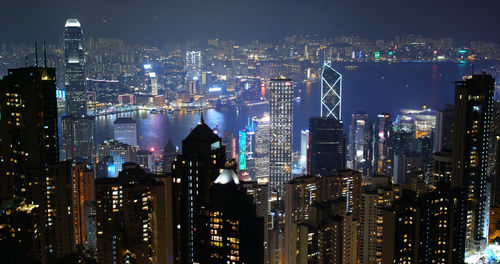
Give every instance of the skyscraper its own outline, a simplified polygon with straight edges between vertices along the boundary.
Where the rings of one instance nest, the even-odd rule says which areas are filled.
[[[198,245],[201,241],[198,238],[198,233],[195,233],[200,219],[200,212],[202,204],[209,202],[210,194],[210,187],[220,174],[225,167],[226,157],[225,147],[221,145],[221,138],[214,134],[213,130],[204,123],[203,118],[201,118],[200,122],[182,142],[182,154],[179,154],[172,165],[172,173],[174,185],[174,224],[177,228],[174,231],[174,250],[176,253],[175,259],[181,263],[192,263],[200,260],[197,249]]]
[[[187,51],[186,54],[185,66],[186,74],[186,81],[198,80],[200,76],[202,69],[202,64],[201,51]]]
[[[95,201],[95,196],[94,173],[88,165],[84,163],[74,162],[72,166],[72,191],[73,225],[74,241],[75,245],[82,245],[89,249],[92,249],[96,247],[96,242]]]
[[[372,136],[373,132],[371,123],[367,113],[363,111],[358,111],[352,115],[352,119],[350,139],[350,160],[352,169],[363,172],[364,179],[365,183],[369,182],[371,175],[371,170],[372,150],[373,152],[372,143]]]
[[[436,123],[435,132],[433,138],[433,152],[452,151],[452,141],[453,119],[453,110],[452,106],[449,106],[443,110],[436,112]]]
[[[293,85],[291,79],[279,78],[270,80],[270,169],[270,192],[276,192],[283,195],[284,188],[284,184],[291,179],[292,167],[292,139],[293,117]]]
[[[466,77],[461,81],[455,82],[455,104],[453,134],[453,148],[452,186],[468,189],[469,203],[467,214],[467,224],[466,249],[474,252],[485,248],[488,243],[489,209],[489,203],[491,187],[490,177],[487,173],[490,129],[493,107],[494,85],[495,81],[491,75],[479,74]]]
[[[170,138],[164,148],[162,158],[162,172],[165,173],[171,173],[172,164],[174,160],[177,155],[177,149],[170,140]]]
[[[137,125],[135,120],[131,118],[117,118],[114,122],[114,140],[130,145],[135,146],[137,146]]]
[[[378,113],[375,126],[374,143],[374,166],[373,170],[375,174],[384,175],[390,175],[391,171],[393,157],[390,154],[389,147],[389,140],[392,135],[392,122],[391,117],[389,113]]]
[[[254,156],[255,148],[255,128],[253,120],[248,117],[248,124],[244,129],[240,129],[239,134],[239,172],[245,171],[249,173],[252,178],[255,178],[255,160]]]
[[[200,210],[196,228],[197,245],[194,263],[264,263],[264,232],[258,232],[263,230],[264,224],[263,218],[257,216],[256,206],[253,198],[239,182],[238,177],[234,171],[225,168],[210,187],[210,197],[208,201],[204,203]]]
[[[268,113],[264,113],[262,117],[255,120],[257,124],[255,134],[255,140],[256,144],[255,149],[256,176],[256,181],[262,184],[267,184],[269,181],[269,166],[270,144],[270,117]]]
[[[30,203],[34,203],[42,206],[45,201],[46,184],[50,185],[53,178],[51,171],[59,160],[58,142],[57,101],[56,97],[55,72],[54,68],[29,67],[29,68],[10,69],[0,82],[0,128],[0,170],[3,174],[0,178],[0,195],[2,199],[14,197],[25,199]]]
[[[341,96],[342,90],[342,75],[331,67],[331,61],[325,61],[323,67],[321,79],[321,117],[332,117],[338,120],[342,119],[341,118],[341,108],[342,100]]]
[[[301,130],[301,141],[300,154],[300,158],[299,163],[301,168],[306,169],[307,167],[307,153],[309,146],[309,134],[310,134],[309,130]]]
[[[64,66],[65,68],[64,79],[66,95],[66,115],[71,116],[81,117],[87,115],[87,98],[84,74],[85,68],[84,50],[83,41],[83,33],[80,22],[76,19],[68,19],[65,24],[64,37]]]
[[[95,122],[94,117],[90,116],[81,117],[67,116],[63,116],[61,119],[61,134],[62,138],[61,143],[62,143],[61,152],[61,160],[81,158],[91,165],[95,163],[96,148],[95,135]]]
[[[342,121],[336,119],[332,117],[324,118],[318,117],[314,117],[309,120],[309,143],[307,173],[313,175],[319,175],[326,176],[331,174],[335,171],[345,170],[346,166],[347,154],[346,142],[347,140],[344,134]]]
[[[65,24],[64,37],[64,79],[66,99],[66,115],[61,118],[61,131],[62,139],[61,160],[69,159],[82,158],[89,164],[95,165],[95,121],[93,117],[87,116],[87,93],[85,75],[85,64],[83,40],[83,34],[80,22],[76,19],[68,19]]]
[[[96,200],[97,207],[96,211],[97,231],[97,262],[102,263],[154,263],[169,264],[173,257],[172,244],[172,238],[169,231],[174,228],[168,225],[171,214],[166,203],[172,203],[165,199],[170,192],[164,182],[155,178],[153,174],[147,174],[135,164],[127,162],[117,178],[104,178],[96,180]]]

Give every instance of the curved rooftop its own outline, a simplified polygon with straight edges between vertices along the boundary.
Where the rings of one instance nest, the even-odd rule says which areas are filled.
[[[67,19],[65,26],[66,27],[81,27],[81,25],[79,21],[77,20],[79,19]]]
[[[228,169],[224,169],[216,179],[214,182],[214,183],[219,184],[225,184],[233,182],[234,183],[238,185],[239,183],[239,179],[235,172],[232,170]]]

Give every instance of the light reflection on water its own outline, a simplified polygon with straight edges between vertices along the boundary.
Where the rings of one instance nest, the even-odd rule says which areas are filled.
[[[372,117],[380,112],[398,113],[399,109],[406,108],[419,108],[426,105],[434,109],[440,109],[446,103],[452,103],[454,86],[451,82],[460,80],[463,75],[470,74],[472,68],[468,65],[451,63],[406,63],[402,64],[359,64],[358,70],[348,71],[344,69],[345,64],[332,66],[340,71],[343,76],[343,98],[342,115],[346,134],[349,130],[350,118],[351,114],[357,110],[364,110]],[[132,117],[138,122],[139,145],[144,148],[163,148],[169,138],[180,148],[182,140],[200,120],[200,113],[181,111],[170,114],[150,114],[146,110],[117,114],[121,117]],[[293,140],[294,150],[298,150],[300,146],[300,129],[308,129],[308,121],[310,117],[320,115],[320,86],[319,82],[304,84],[296,82],[295,95],[301,97],[300,103],[294,103],[294,131]],[[204,110],[204,121],[213,129],[217,124],[220,131],[229,130],[237,136],[237,131],[245,126],[249,117],[262,114],[269,107],[265,106],[259,106],[248,109],[220,111],[216,109]],[[113,137],[113,123],[117,115],[108,115],[96,117],[96,136],[98,144],[105,140]],[[474,64],[475,72],[480,72],[483,68],[496,65],[492,62]]]

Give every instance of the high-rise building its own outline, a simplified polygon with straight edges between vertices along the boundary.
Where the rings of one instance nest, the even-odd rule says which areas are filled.
[[[151,83],[151,95],[156,96],[158,95],[158,82],[157,77],[155,72],[150,72],[149,75]]]
[[[239,158],[238,169],[240,173],[246,171],[253,179],[255,176],[255,159],[254,155],[255,151],[255,128],[253,120],[252,121],[249,117],[247,126],[243,129],[239,129]]]
[[[270,80],[270,169],[270,173],[269,177],[270,187],[270,192],[276,192],[281,196],[284,190],[284,184],[291,179],[292,169],[292,145],[293,111],[293,85],[291,79],[279,78]]]
[[[307,167],[307,154],[309,146],[309,130],[301,130],[301,141],[300,154],[300,158],[299,163],[301,168],[306,169]]]
[[[340,171],[346,169],[347,154],[346,137],[343,131],[343,122],[331,117],[326,118],[314,117],[309,120],[309,140],[307,173],[313,175],[320,175],[324,176],[331,175],[335,171]]]
[[[137,164],[143,169],[147,172],[151,173],[155,173],[155,165],[153,153],[148,150],[140,150],[136,152],[137,160]]]
[[[285,252],[286,256],[286,263],[296,264],[317,263],[326,263],[345,264],[357,262],[357,223],[352,214],[346,212],[345,202],[345,198],[342,197],[335,200],[321,203],[315,202],[309,207],[309,219],[303,222],[296,222],[290,223],[290,231],[286,241],[289,250]]]
[[[373,149],[372,142],[372,138],[373,134],[371,122],[369,118],[367,113],[363,111],[358,111],[352,115],[352,120],[350,136],[350,160],[352,169],[363,172],[364,182],[368,183],[370,179],[372,171],[371,170],[372,153]]]
[[[27,203],[34,203],[43,207],[45,200],[47,187],[50,186],[53,176],[51,171],[59,160],[58,139],[57,104],[55,78],[55,68],[48,68],[31,67],[27,68],[10,69],[7,75],[0,80],[0,128],[0,170],[3,174],[0,178],[0,196],[4,199],[13,197],[27,199]]]
[[[56,85],[55,68],[27,67],[29,68],[8,69],[8,75],[4,76],[0,81],[0,170],[3,174],[0,178],[0,199],[16,199],[15,204],[20,204],[23,200],[28,208],[39,207],[36,213],[31,214],[27,211],[19,215],[27,220],[26,224],[38,230],[39,235],[33,238],[33,243],[43,243],[41,248],[33,244],[34,248],[40,251],[34,253],[41,262],[46,261],[46,255],[53,247],[47,236],[54,228],[54,220],[50,215],[47,205],[55,202],[54,192],[50,192],[55,183],[54,168],[59,160]],[[5,219],[15,219],[14,215]]]
[[[255,135],[255,153],[256,175],[256,181],[262,184],[267,184],[269,181],[269,174],[270,166],[269,168],[270,148],[270,117],[268,113],[264,113],[264,115],[260,118],[255,119],[256,124]]]
[[[225,147],[221,145],[221,139],[214,133],[212,129],[205,124],[202,117],[200,122],[182,142],[182,154],[178,155],[172,166],[172,173],[175,193],[174,200],[174,224],[177,228],[174,231],[174,249],[176,253],[175,260],[181,263],[191,263],[201,261],[197,250],[200,240],[198,240],[197,225],[200,220],[200,212],[202,204],[209,202],[210,194],[210,187],[220,174],[225,167],[226,157]]]
[[[433,152],[452,151],[452,141],[453,119],[453,110],[452,106],[449,106],[443,110],[436,112],[436,123],[435,132],[433,136]]]
[[[75,251],[77,246],[75,236],[74,222],[75,218],[74,214],[73,191],[73,180],[72,178],[73,160],[67,160],[56,164],[54,171],[54,175],[51,187],[47,193],[51,197],[47,199],[47,225],[49,229],[47,233],[47,249],[50,256],[59,257],[69,254]]]
[[[68,19],[65,24],[64,37],[64,78],[66,97],[66,115],[71,116],[78,117],[87,116],[87,98],[85,80],[85,65],[83,39],[83,33],[80,22],[76,19]]]
[[[7,199],[0,202],[0,253],[3,263],[41,263],[45,260],[43,257],[43,247],[41,233],[40,218],[43,218],[42,208],[38,205],[32,204],[27,204],[23,201],[18,202],[13,199]]]
[[[361,213],[360,222],[360,250],[359,256],[361,264],[376,264],[381,263],[382,259],[383,233],[383,211],[384,207],[390,206],[391,202],[399,198],[399,188],[393,185],[390,177],[379,175],[374,175],[371,180],[371,184],[363,190],[361,199],[360,208]]]
[[[165,173],[171,173],[172,163],[174,162],[175,158],[177,155],[177,149],[171,141],[170,139],[169,139],[163,150],[162,163],[162,168],[163,166],[162,172]]]
[[[391,175],[392,162],[393,158],[390,154],[390,145],[388,141],[392,135],[392,121],[390,113],[379,113],[377,117],[374,134],[374,147],[373,151],[374,157],[374,170],[373,174],[384,175]]]
[[[96,249],[96,241],[95,196],[94,174],[89,165],[82,163],[73,163],[72,168],[72,189],[73,227],[74,241],[75,245],[80,245],[90,249]]]
[[[423,162],[421,156],[412,156],[403,154],[401,155],[394,155],[393,168],[393,183],[400,185],[409,183],[409,174],[416,170],[423,171]]]
[[[432,192],[417,196],[415,192],[406,190],[402,194],[401,199],[393,202],[391,206],[384,209],[383,216],[383,234],[382,259],[382,264],[397,263],[438,263],[442,264],[453,263],[464,263],[462,262],[456,262],[455,256],[457,253],[453,251],[452,245],[453,229],[452,209],[454,200],[447,186]]]
[[[331,67],[331,61],[325,61],[323,67],[321,78],[321,117],[332,117],[338,120],[341,120],[342,90],[342,75]]]
[[[308,263],[307,258],[321,253],[314,253],[321,248],[327,248],[332,246],[326,237],[321,237],[321,233],[336,227],[325,227],[323,231],[320,222],[331,223],[337,221],[337,228],[349,226],[347,233],[339,233],[337,239],[342,241],[341,237],[345,234],[345,248],[341,247],[335,249],[336,263],[351,263],[353,257],[356,262],[357,256],[357,242],[357,221],[360,217],[360,209],[362,178],[361,173],[350,170],[336,171],[329,175],[321,176],[306,176],[294,178],[286,184],[285,203],[285,238],[284,243],[285,263]],[[335,207],[334,211],[325,212],[321,217],[317,213],[322,212],[325,205],[331,209]],[[325,263],[330,257],[323,254],[318,263]],[[308,233],[315,233],[316,239],[308,240]],[[346,262],[339,262],[342,258],[346,258]],[[343,249],[350,251],[348,255]],[[308,261],[313,261],[310,257]]]
[[[479,74],[466,77],[461,81],[455,82],[455,102],[453,134],[453,149],[452,186],[468,189],[469,203],[467,214],[467,222],[466,248],[473,252],[484,249],[488,243],[489,209],[491,185],[490,177],[487,173],[490,129],[493,107],[494,85],[495,81],[491,75]]]
[[[79,158],[84,160],[90,164],[95,164],[96,153],[95,130],[95,119],[91,116],[80,117],[68,116],[63,116],[61,119],[61,134],[62,138],[61,143],[62,143],[61,152],[61,161],[68,159],[75,159]]]
[[[97,262],[102,263],[160,263],[164,264],[171,263],[173,258],[172,241],[169,230],[173,229],[173,226],[168,226],[168,220],[172,212],[168,211],[168,204],[172,202],[166,199],[167,195],[172,190],[167,190],[167,185],[155,178],[153,174],[147,174],[135,164],[127,162],[117,178],[106,178],[96,179],[96,191],[97,251]]]
[[[210,196],[208,201],[204,202],[198,213],[199,217],[196,222],[196,251],[194,259],[194,263],[264,263],[264,233],[257,230],[263,230],[264,222],[262,217],[258,217],[253,197],[240,185],[238,177],[234,171],[225,168],[210,187]]]
[[[130,145],[135,146],[137,146],[137,125],[135,120],[131,118],[117,118],[114,122],[114,140]]]
[[[202,56],[201,51],[187,51],[186,54],[185,66],[186,74],[186,81],[198,80],[200,76],[202,69]]]
[[[97,179],[98,178],[106,177],[112,175],[112,177],[117,177],[119,173],[122,169],[122,164],[129,162],[137,162],[137,147],[126,144],[113,140],[105,140],[103,143],[98,145],[98,149],[97,154],[99,163],[107,159],[109,165],[105,169],[106,175],[98,175]],[[107,157],[112,157],[112,163],[109,163],[109,158]]]

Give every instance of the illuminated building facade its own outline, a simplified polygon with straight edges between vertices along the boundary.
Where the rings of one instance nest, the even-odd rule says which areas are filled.
[[[256,215],[257,211],[252,196],[247,194],[247,190],[239,184],[238,177],[234,171],[224,170],[218,177],[210,188],[210,196],[209,201],[204,203],[200,210],[200,215],[197,220],[196,239],[195,243],[197,246],[194,261],[194,263],[218,263],[223,264],[228,263],[264,263],[264,233],[255,231],[264,229],[264,222],[263,218]]]
[[[307,167],[307,153],[309,145],[309,130],[301,130],[301,138],[300,157],[300,167],[306,169]]]
[[[64,37],[64,79],[66,95],[66,116],[82,117],[87,115],[87,94],[85,82],[85,65],[83,39],[83,34],[80,22],[76,19],[68,19],[65,24]]]
[[[269,179],[270,185],[270,192],[276,192],[282,196],[284,189],[284,184],[291,179],[292,169],[292,139],[293,117],[293,85],[291,79],[279,78],[270,80],[270,169]]]
[[[202,56],[201,51],[187,51],[186,54],[185,63],[186,77],[186,81],[198,80],[200,77],[202,70]]]
[[[455,261],[454,256],[459,253],[453,252],[451,240],[452,236],[457,235],[453,233],[453,221],[451,212],[453,207],[453,195],[450,194],[449,188],[443,187],[435,191],[417,196],[414,191],[404,190],[400,199],[392,203],[391,207],[385,208],[383,214],[383,231],[382,264],[395,263],[437,263],[441,264],[454,263],[464,263]]]
[[[253,179],[255,176],[255,155],[254,157],[255,149],[255,128],[253,120],[252,121],[249,117],[247,126],[239,131],[239,171],[247,171]]]
[[[452,176],[452,186],[466,188],[468,191],[469,201],[474,200],[468,207],[467,217],[468,221],[466,233],[466,249],[474,252],[485,249],[488,243],[488,235],[491,185],[490,176],[487,172],[488,166],[489,141],[491,121],[493,109],[495,79],[490,75],[480,74],[466,77],[461,81],[455,83],[455,104],[453,133]]]
[[[100,163],[105,160],[109,157],[112,157],[113,162],[108,164],[107,171],[112,177],[116,177],[122,169],[122,164],[129,162],[137,162],[137,147],[126,144],[113,140],[105,140],[103,143],[98,145],[97,156],[98,154],[98,162]],[[99,175],[99,177],[106,177],[103,175]]]
[[[255,135],[255,154],[256,174],[256,178],[257,182],[264,184],[269,183],[269,173],[270,137],[270,117],[268,113],[264,113],[264,115],[260,118],[255,119],[256,124]]]
[[[371,172],[372,150],[373,152],[372,143],[372,138],[373,134],[371,122],[369,118],[367,113],[363,111],[358,111],[352,115],[352,120],[350,136],[350,156],[351,168],[357,171],[362,171],[365,183],[369,182],[371,176]]]
[[[389,147],[389,139],[392,135],[392,121],[390,113],[381,113],[377,115],[375,127],[374,138],[374,174],[388,175],[393,171],[391,170],[393,157],[391,157]]]
[[[147,174],[134,163],[124,164],[124,169],[117,178],[108,178],[96,179],[96,203],[97,239],[97,262],[102,263],[158,263],[167,264],[173,257],[171,236],[168,230],[173,226],[167,226],[167,219],[172,212],[168,212],[166,204],[170,202],[165,199],[167,191],[166,186],[162,181],[156,179],[153,174]]]
[[[198,243],[200,242],[197,238],[198,233],[195,234],[199,221],[201,206],[209,202],[211,185],[218,177],[225,167],[226,157],[225,147],[221,143],[221,138],[214,134],[213,130],[204,123],[203,118],[201,118],[200,122],[182,142],[182,153],[177,156],[172,166],[173,187],[175,191],[174,198],[174,226],[178,227],[174,231],[174,249],[176,253],[175,260],[181,263],[192,263],[200,260],[198,255]]]
[[[137,146],[137,125],[135,120],[131,118],[117,118],[114,122],[114,140],[130,145],[135,146]]]
[[[55,220],[52,211],[47,209],[49,204],[55,203],[55,193],[50,191],[55,185],[54,169],[59,160],[58,139],[58,130],[55,68],[26,67],[28,68],[9,69],[8,74],[0,80],[0,170],[0,199],[19,199],[15,204],[24,200],[28,208],[39,206],[39,210],[34,210],[32,215],[28,212],[18,212],[20,217],[26,217],[26,228],[34,227],[39,233],[33,239],[33,243],[44,243],[44,250],[36,245],[31,245],[38,251],[34,253],[39,260],[43,261],[48,253],[53,253],[54,247],[53,241],[46,236],[54,230]],[[22,237],[22,243],[26,242],[26,237]],[[15,215],[10,217],[6,219],[14,219]],[[18,226],[16,222],[13,226]],[[44,227],[39,229],[35,227]]]
[[[333,259],[326,252],[331,251],[335,259],[334,263],[352,263],[357,261],[357,222],[360,217],[360,209],[362,178],[361,173],[352,170],[335,171],[331,175],[323,176],[306,176],[294,178],[286,184],[285,201],[285,263],[311,263],[307,261],[320,261],[317,263],[328,263],[328,259]],[[344,233],[336,233],[337,248],[331,245],[332,240],[325,238],[331,235],[329,231],[342,229],[347,228]],[[314,234],[316,238],[312,240],[308,239],[308,234]],[[329,223],[325,227],[321,223]],[[336,227],[328,225],[333,223]]]
[[[338,120],[341,120],[341,110],[342,100],[341,96],[342,92],[342,75],[331,67],[331,61],[325,61],[323,67],[321,78],[321,117],[332,117]]]
[[[382,259],[383,233],[383,208],[390,206],[391,202],[399,198],[399,188],[393,185],[390,177],[378,175],[373,175],[370,186],[364,189],[362,193],[360,207],[361,214],[360,221],[360,247],[359,256],[361,264],[376,264],[381,263]]]
[[[95,195],[94,174],[88,165],[84,163],[73,163],[72,170],[72,191],[74,240],[75,245],[81,245],[90,249],[95,249],[96,245],[96,234],[95,211]]]

